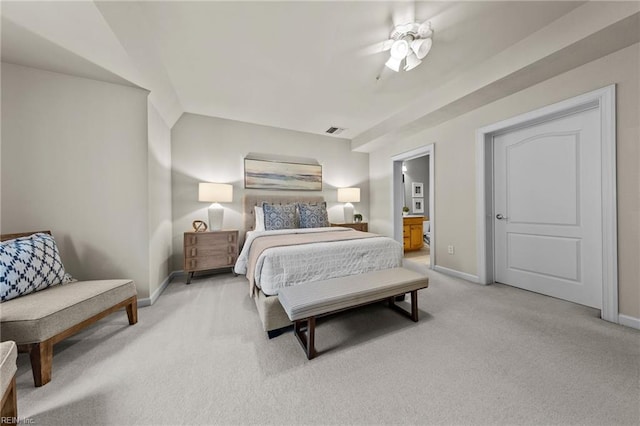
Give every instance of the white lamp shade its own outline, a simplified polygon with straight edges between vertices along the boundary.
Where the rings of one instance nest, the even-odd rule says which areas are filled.
[[[401,60],[406,57],[410,50],[408,42],[404,40],[396,40],[391,47],[390,52],[391,57],[396,59]]]
[[[385,64],[386,66],[396,72],[399,72],[402,59],[396,59],[392,57],[391,56]]]
[[[411,54],[407,56],[406,60],[406,64],[404,68],[405,71],[409,71],[421,64],[422,61],[412,52]]]
[[[356,202],[360,202],[360,188],[339,188],[337,191],[337,196],[338,202],[343,202],[347,203]]]
[[[422,59],[427,56],[432,46],[432,39],[422,39],[414,40],[411,45],[411,48],[415,53],[418,59]]]
[[[199,202],[232,202],[233,196],[233,186],[228,184],[210,183],[199,183]]]

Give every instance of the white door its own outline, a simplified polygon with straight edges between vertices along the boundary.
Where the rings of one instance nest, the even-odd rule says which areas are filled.
[[[595,108],[494,137],[494,207],[495,281],[600,309],[602,302],[602,266],[600,125],[599,110]]]

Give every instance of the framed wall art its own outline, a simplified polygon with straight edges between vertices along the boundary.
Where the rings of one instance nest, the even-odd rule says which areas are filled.
[[[322,191],[322,166],[318,164],[305,164],[289,162],[251,159],[245,158],[244,163],[245,189],[252,189],[296,190],[309,191]]]
[[[412,182],[412,197],[424,197],[424,184],[421,182]]]
[[[424,198],[414,198],[412,199],[413,205],[413,213],[424,213]]]

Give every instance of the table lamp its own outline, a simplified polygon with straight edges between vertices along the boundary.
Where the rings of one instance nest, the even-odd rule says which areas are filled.
[[[344,223],[353,223],[354,219],[354,207],[352,202],[360,202],[360,188],[338,188],[337,193],[337,198],[338,202],[345,202],[344,209]]]
[[[233,190],[233,186],[228,184],[212,183],[199,183],[199,202],[210,202],[212,203],[208,210],[209,226],[210,230],[222,230],[224,209],[219,203],[232,202]]]

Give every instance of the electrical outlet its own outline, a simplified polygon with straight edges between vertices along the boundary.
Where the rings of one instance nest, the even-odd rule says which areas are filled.
[[[455,251],[454,246],[452,245],[448,245],[448,254],[453,255]]]

